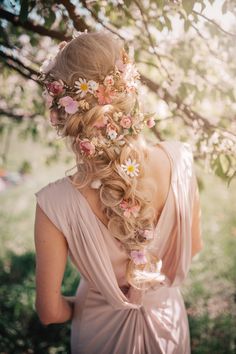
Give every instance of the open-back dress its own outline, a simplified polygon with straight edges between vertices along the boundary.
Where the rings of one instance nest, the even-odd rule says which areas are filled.
[[[162,260],[163,264],[162,270],[168,279],[169,283],[154,290],[140,291],[131,287],[129,300],[126,295],[123,287],[128,256],[118,240],[113,237],[108,229],[94,213],[88,202],[82,194],[72,183],[71,179],[67,176],[50,183],[35,193],[39,205],[49,218],[64,235],[68,244],[68,254],[80,274],[81,278],[76,294],[76,301],[71,326],[71,354],[185,354],[190,353],[189,327],[185,306],[179,287],[187,276],[191,261],[191,240],[194,194],[196,190],[196,180],[194,170],[192,153],[188,144],[176,141],[166,141],[157,143],[167,154],[171,163],[171,183],[166,201],[155,229],[155,236],[152,246],[152,252]]]

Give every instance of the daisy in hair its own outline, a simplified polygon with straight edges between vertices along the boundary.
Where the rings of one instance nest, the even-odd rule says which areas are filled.
[[[78,81],[75,81],[74,87],[77,89],[76,93],[81,95],[79,96],[82,98],[89,92],[93,94],[95,93],[98,88],[99,84],[92,80],[86,81],[86,79],[81,78],[80,77]]]
[[[121,164],[122,169],[127,173],[127,175],[131,177],[138,176],[139,172],[139,164],[135,162],[137,161],[135,160],[131,160],[129,157],[125,162],[125,164]]]

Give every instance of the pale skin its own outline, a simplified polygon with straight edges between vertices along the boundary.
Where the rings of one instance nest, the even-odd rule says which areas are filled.
[[[53,323],[63,323],[72,319],[73,313],[73,305],[76,300],[75,296],[68,297],[61,294],[61,286],[65,270],[68,253],[68,245],[64,236],[56,227],[37,204],[36,208],[35,223],[35,238],[36,260],[36,299],[35,306],[41,322],[45,325]],[[157,201],[154,206],[156,211],[157,221],[165,203],[168,194],[171,176],[171,168],[169,159],[160,146],[149,146],[150,156],[148,163],[148,171],[152,171],[152,177],[159,186],[155,200]],[[200,228],[200,206],[198,189],[197,188],[194,200],[194,208],[192,224],[192,257],[202,249],[202,242]],[[97,217],[106,225],[108,221],[104,214],[102,214],[100,201],[96,190],[86,187],[81,191],[86,198]]]

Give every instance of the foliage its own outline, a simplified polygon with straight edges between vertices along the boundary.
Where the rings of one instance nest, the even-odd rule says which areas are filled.
[[[160,139],[172,137],[190,141],[193,145],[195,157],[212,169],[218,176],[229,181],[236,175],[235,90],[234,81],[236,66],[234,59],[236,30],[235,25],[236,6],[234,0],[186,0],[154,0],[138,1],[122,0],[88,1],[74,2],[61,0],[44,2],[39,0],[22,0],[8,1],[4,0],[0,8],[0,56],[1,78],[5,81],[1,88],[0,113],[2,117],[0,125],[0,134],[8,134],[9,120],[19,122],[26,121],[28,126],[25,130],[25,136],[32,136],[33,140],[43,135],[53,149],[53,159],[58,156],[59,146],[50,136],[50,129],[45,137],[42,127],[42,121],[46,114],[41,96],[41,90],[37,82],[37,72],[40,64],[47,55],[49,47],[52,54],[56,49],[56,44],[62,40],[70,40],[74,31],[93,31],[103,27],[133,47],[134,57],[140,70],[143,84],[143,95],[146,107],[152,107],[157,114],[157,126],[151,130]],[[220,15],[215,21],[208,15],[212,13]],[[2,163],[6,162],[5,156],[7,152],[3,147]]]
[[[33,252],[28,252],[22,255],[17,255],[12,252],[9,252],[0,262],[0,280],[1,284],[0,293],[0,310],[1,314],[0,323],[0,353],[14,354],[31,353],[37,354],[46,353],[50,354],[54,353],[69,354],[70,323],[45,326],[40,323],[34,307],[35,295],[35,256]],[[67,263],[62,290],[64,295],[74,294],[79,281],[78,274],[69,262]]]

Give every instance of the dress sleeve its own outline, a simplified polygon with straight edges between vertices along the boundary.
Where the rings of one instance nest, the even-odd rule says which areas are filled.
[[[192,217],[191,227],[192,245],[192,257],[199,252],[200,252],[203,246],[202,238],[201,233],[202,235],[201,228],[201,209],[199,192],[195,171],[193,173],[193,196]]]
[[[57,183],[52,182],[42,188],[35,193],[37,203],[50,220],[57,228],[61,232],[66,236],[67,230],[66,210],[65,200],[63,197],[63,191]]]

